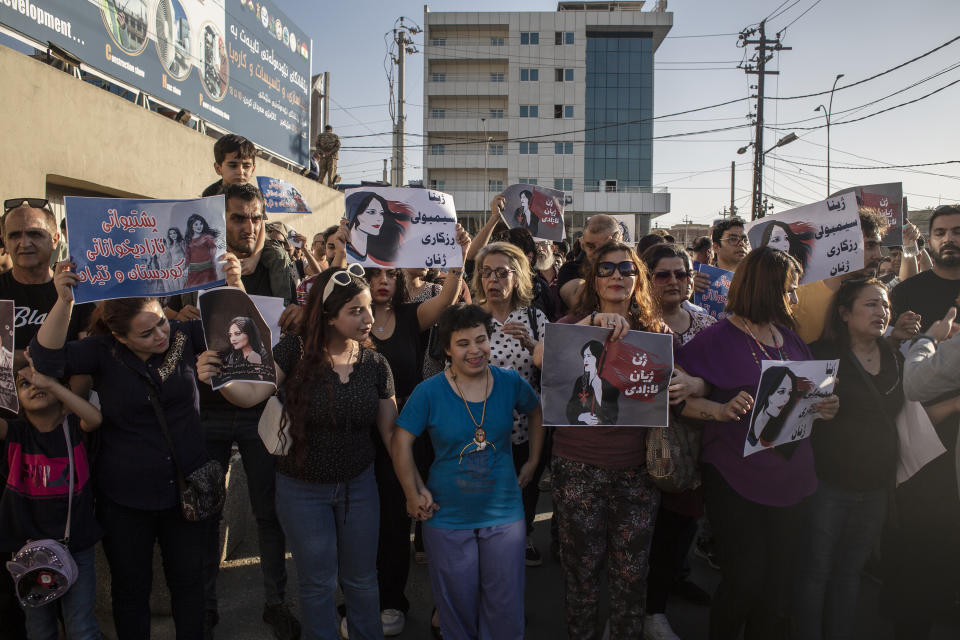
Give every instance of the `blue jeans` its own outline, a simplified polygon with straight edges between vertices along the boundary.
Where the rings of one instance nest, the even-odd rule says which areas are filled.
[[[886,515],[889,492],[884,489],[862,492],[845,490],[832,487],[821,481],[817,492],[809,499],[806,540],[798,567],[793,617],[796,640],[847,640],[853,637],[862,568],[879,537]]]
[[[276,496],[277,513],[288,539],[297,570],[303,640],[338,640],[338,622],[335,604],[335,593],[338,580],[344,592],[350,640],[383,640],[380,612],[376,564],[379,522],[379,502],[373,464],[356,477],[346,483],[324,484],[301,481],[277,473]]]
[[[24,608],[27,633],[30,640],[58,640],[58,616],[62,615],[67,638],[71,640],[99,640],[101,636],[94,610],[96,595],[96,577],[94,559],[96,549],[92,546],[85,550],[71,553],[78,567],[78,578],[67,593],[53,602],[39,608],[29,607]]]
[[[443,529],[429,526],[429,521],[423,526],[423,535],[429,562],[429,573],[444,640],[521,640],[524,636],[524,610],[526,523],[520,520],[512,523],[474,529]]]
[[[226,410],[209,410],[201,410],[201,423],[203,427],[208,455],[227,469],[233,442],[237,443],[246,476],[250,503],[257,523],[259,551],[266,604],[279,604],[284,602],[287,577],[285,563],[285,536],[277,517],[275,503],[275,461],[265,448],[258,434],[259,412],[244,409]],[[203,555],[205,606],[206,611],[217,611],[216,584],[220,561],[219,529],[221,517],[207,521]]]

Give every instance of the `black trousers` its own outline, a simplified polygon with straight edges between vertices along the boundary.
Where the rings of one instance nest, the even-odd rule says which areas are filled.
[[[697,533],[697,519],[665,509],[661,503],[658,513],[651,546],[647,598],[647,614],[665,613],[670,589],[676,582],[684,578],[687,555]]]
[[[12,553],[0,553],[0,640],[26,640],[26,632],[24,626],[24,618],[22,609],[15,595],[14,584],[12,577],[6,570],[6,562],[11,559]]]
[[[803,503],[787,507],[766,506],[747,500],[734,491],[714,466],[705,463],[702,467],[702,478],[707,514],[712,524],[721,570],[721,581],[712,600],[709,628],[709,640],[737,640],[742,628],[744,640],[784,640],[789,637],[792,561],[796,554],[803,517]]]
[[[202,640],[204,603],[203,568],[203,548],[205,523],[185,521],[178,507],[159,511],[148,511],[122,506],[100,495],[97,502],[97,515],[106,533],[103,539],[103,547],[110,567],[113,616],[119,640],[147,640],[150,636],[150,600],[154,546],[158,541],[162,554],[163,568],[169,590],[177,640]]]

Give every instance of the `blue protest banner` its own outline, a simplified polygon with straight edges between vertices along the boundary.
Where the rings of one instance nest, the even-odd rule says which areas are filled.
[[[265,198],[265,210],[267,214],[280,213],[311,213],[311,210],[303,197],[293,184],[277,178],[257,176],[258,185]]]
[[[723,319],[728,315],[724,312],[728,292],[734,273],[717,267],[694,262],[696,271],[706,274],[709,278],[710,282],[707,290],[701,293],[695,292],[693,298],[693,303],[701,307],[710,315],[718,320]]]
[[[125,297],[173,295],[223,284],[222,267],[216,258],[226,250],[226,231],[223,196],[186,200],[150,200],[78,197],[69,196],[64,199],[71,260],[75,263],[79,281],[73,294],[78,303]]]

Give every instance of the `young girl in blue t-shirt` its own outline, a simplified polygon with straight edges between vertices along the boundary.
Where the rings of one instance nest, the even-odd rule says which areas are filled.
[[[89,460],[81,433],[98,428],[103,417],[98,409],[52,378],[38,373],[29,365],[17,372],[16,385],[21,410],[18,420],[0,420],[0,439],[5,441],[8,464],[4,491],[0,500],[0,552],[15,553],[29,541],[41,539],[63,539],[67,519],[70,467],[66,438],[62,426],[66,418],[73,454],[73,495],[70,507],[70,537],[67,545],[78,569],[77,580],[63,596],[44,606],[25,608],[27,634],[30,640],[50,640],[58,637],[58,617],[62,616],[67,637],[73,640],[96,640],[101,637],[94,612],[96,581],[94,562],[94,545],[103,534],[94,516]],[[11,575],[5,574],[0,579],[11,580]]]

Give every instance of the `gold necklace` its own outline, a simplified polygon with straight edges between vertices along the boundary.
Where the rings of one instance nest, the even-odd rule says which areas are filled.
[[[451,370],[451,377],[472,422],[475,426],[474,437],[474,442],[478,444],[485,443],[485,432],[482,428],[485,418],[485,412],[487,401],[489,378],[489,368],[485,372],[485,378],[484,397],[480,422],[478,424],[473,416],[465,397],[457,381],[456,373]]]

